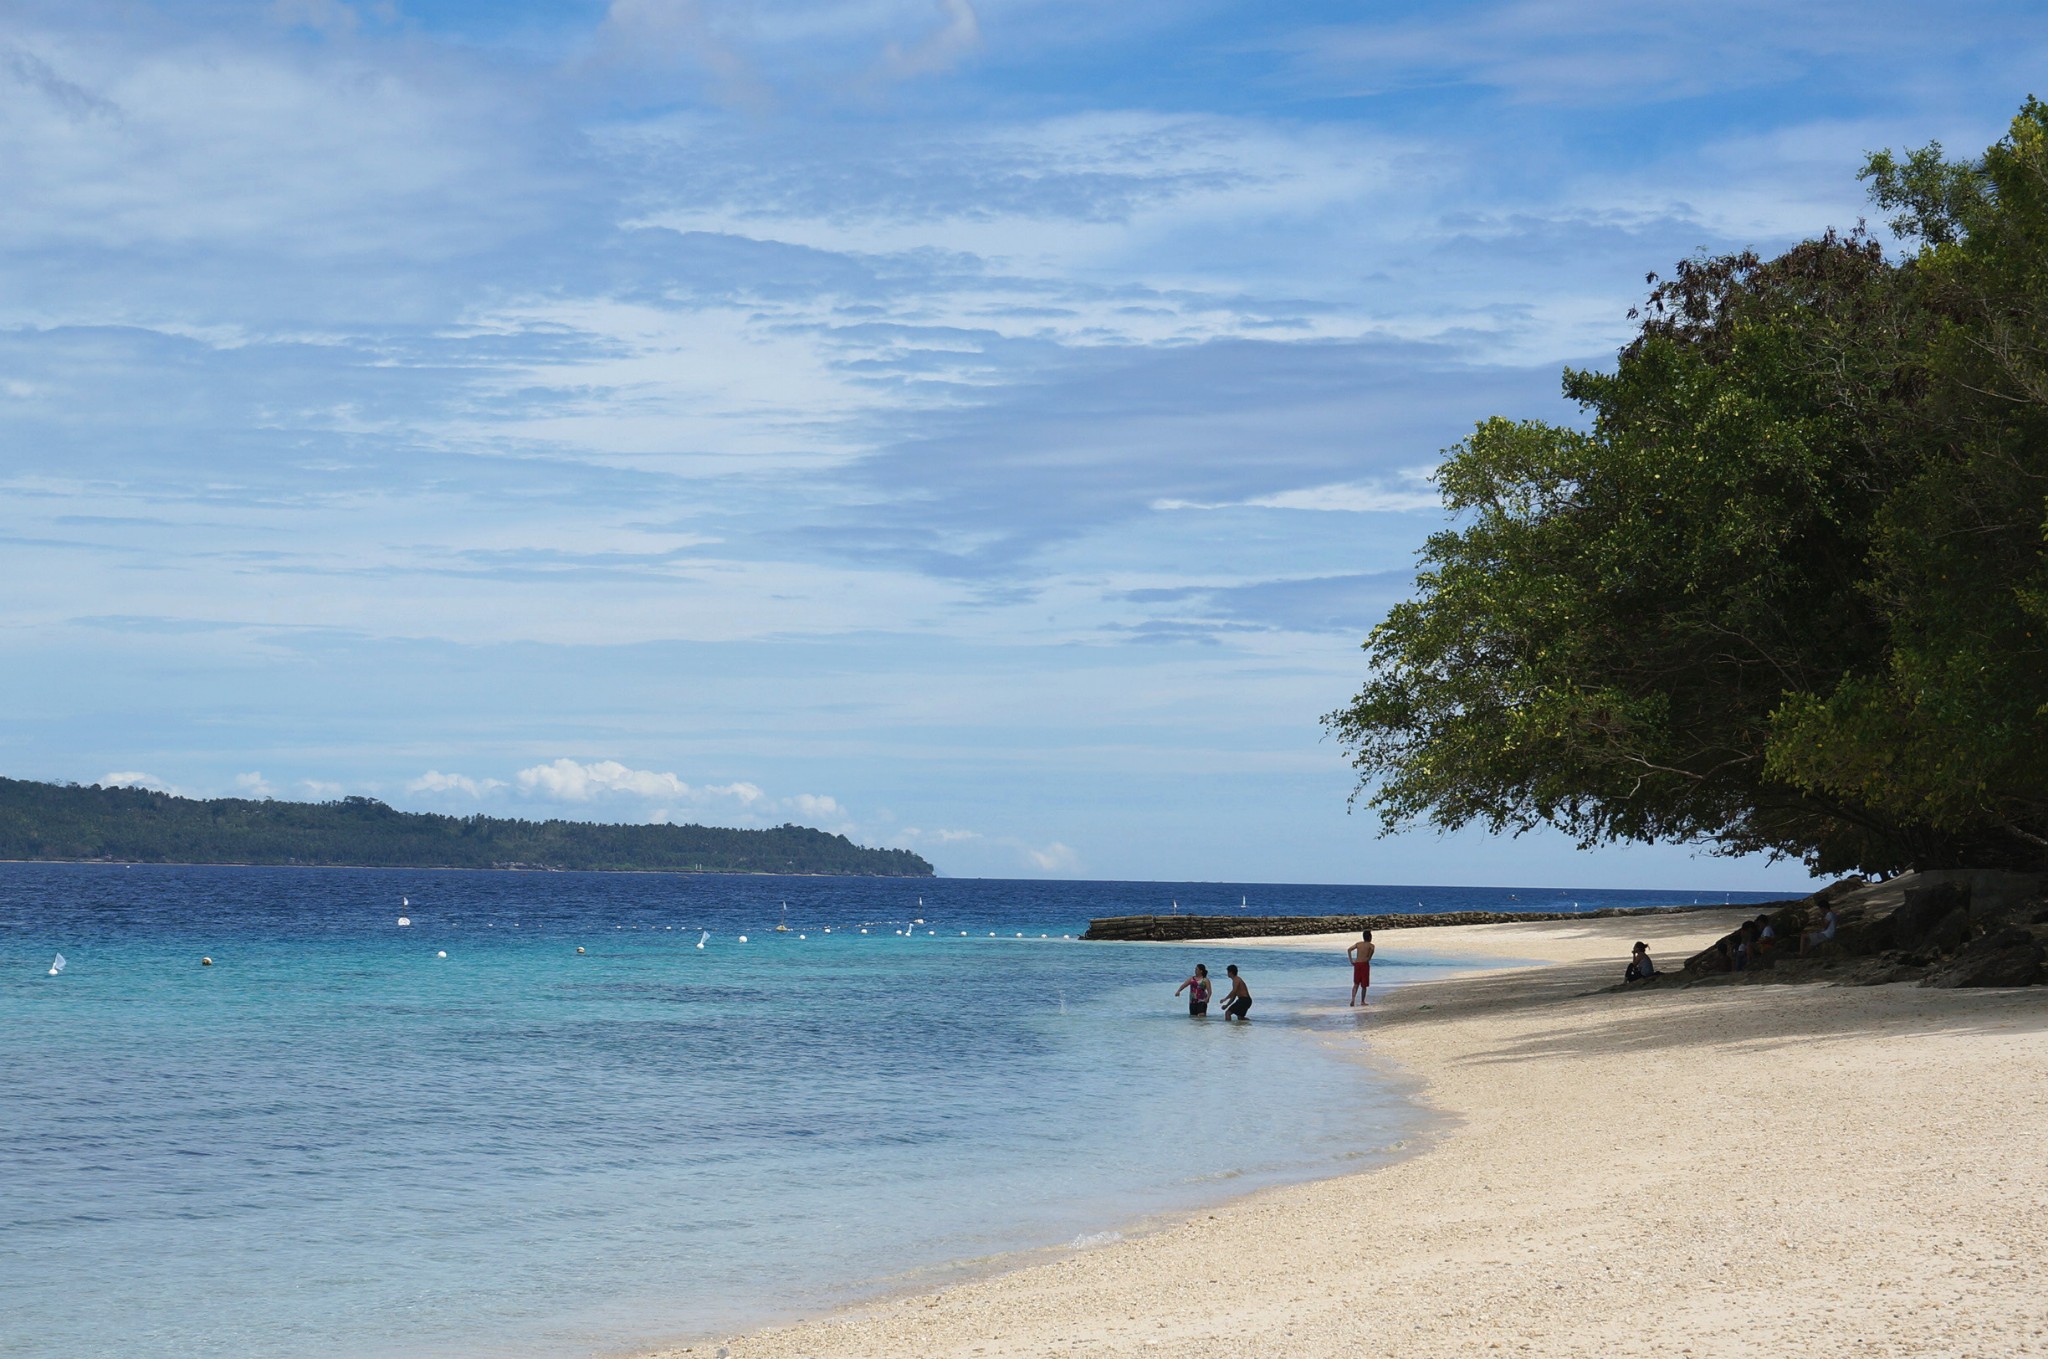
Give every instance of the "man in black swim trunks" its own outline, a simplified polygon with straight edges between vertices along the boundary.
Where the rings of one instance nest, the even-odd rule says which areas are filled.
[[[1235,964],[1226,966],[1226,973],[1230,980],[1230,990],[1224,999],[1223,1014],[1226,1019],[1246,1020],[1252,1001],[1251,995]]]

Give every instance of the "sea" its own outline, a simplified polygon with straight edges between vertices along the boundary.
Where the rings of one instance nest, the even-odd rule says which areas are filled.
[[[1429,1128],[1398,1074],[1373,1063],[1349,1009],[1344,958],[1240,946],[1110,945],[1079,940],[1090,917],[1135,913],[1302,914],[1492,909],[1573,910],[1764,897],[1649,891],[40,864],[0,864],[0,1355],[58,1359],[556,1359],[633,1353],[959,1277],[1021,1252],[1083,1247],[1208,1202],[1393,1158]],[[1173,990],[1197,962],[1240,964],[1256,999],[1250,1024],[1191,1019]],[[1410,954],[1385,937],[1373,974],[1380,988],[1441,972],[1448,960]]]

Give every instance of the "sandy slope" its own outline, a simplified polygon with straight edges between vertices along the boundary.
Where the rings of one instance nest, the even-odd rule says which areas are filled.
[[[1359,1019],[1363,1044],[1426,1080],[1429,1101],[1459,1121],[1435,1147],[1408,1161],[1350,1177],[1262,1193],[1150,1236],[926,1295],[730,1341],[732,1359],[772,1356],[1226,1356],[1662,1355],[1667,1356],[2048,1355],[2048,987],[2007,993],[1779,985],[1604,994],[1634,938],[1645,937],[1673,963],[1724,924],[1716,918],[1643,919],[1386,932],[1382,945],[1485,958],[1598,958],[1413,985],[1390,994]]]

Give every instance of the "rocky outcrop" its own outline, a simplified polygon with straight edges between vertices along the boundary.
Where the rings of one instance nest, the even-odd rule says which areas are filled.
[[[1761,911],[1777,937],[1764,949],[1752,937],[1745,957],[1743,932],[1732,933],[1692,958],[1666,985],[1816,978],[1858,985],[1914,980],[1928,986],[2026,986],[2048,981],[2048,875],[1992,871],[1942,870],[1904,874],[1878,883],[1851,877],[1796,903]],[[1824,911],[1831,905],[1838,916],[1835,938],[1800,952],[1801,937],[1820,928]]]
[[[2031,930],[2016,926],[2008,926],[1977,939],[1960,949],[1954,957],[1931,970],[1921,984],[1930,987],[2015,987],[2032,985],[2043,981],[2043,960],[2048,951]]]

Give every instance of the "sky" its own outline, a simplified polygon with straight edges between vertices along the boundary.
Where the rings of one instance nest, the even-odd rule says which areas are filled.
[[[1868,151],[1938,142],[1968,155],[1999,137],[2048,58],[2036,4],[1538,1],[1363,4],[1025,0],[187,0],[0,4],[0,774],[219,795],[380,798],[403,809],[602,820],[814,825],[922,853],[950,876],[1806,889],[1803,868],[1654,845],[1580,850],[1558,835],[1380,834],[1318,719],[1358,689],[1365,633],[1411,586],[1416,549],[1445,522],[1428,477],[1445,450],[1488,415],[1568,421],[1560,370],[1611,364],[1647,275],[1698,251],[1771,250],[1870,213],[1855,174]]]

